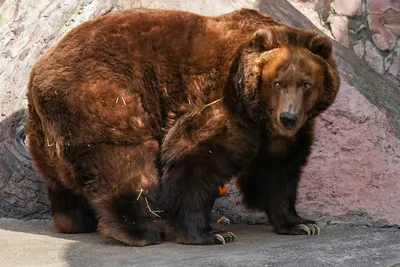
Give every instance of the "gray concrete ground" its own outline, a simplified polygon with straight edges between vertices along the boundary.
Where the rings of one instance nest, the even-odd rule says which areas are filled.
[[[232,225],[225,227],[235,232],[238,238],[235,242],[224,245],[210,246],[195,246],[179,245],[167,242],[160,245],[139,248],[123,246],[112,241],[101,238],[98,233],[88,234],[68,235],[56,233],[52,228],[50,221],[24,221],[5,219],[0,219],[0,267],[35,267],[66,266],[70,267],[113,266],[174,266],[208,266],[305,266],[309,267],[348,266],[386,266],[390,267],[400,263],[400,230],[392,228],[387,229],[352,227],[323,227],[321,236],[279,236],[273,233],[269,227],[263,226],[246,226]]]

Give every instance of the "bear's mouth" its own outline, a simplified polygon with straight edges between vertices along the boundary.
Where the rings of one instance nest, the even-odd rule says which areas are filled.
[[[278,118],[277,120],[277,124],[278,124],[280,129],[283,131],[291,132],[292,131],[296,131],[297,125],[297,124],[284,125]]]

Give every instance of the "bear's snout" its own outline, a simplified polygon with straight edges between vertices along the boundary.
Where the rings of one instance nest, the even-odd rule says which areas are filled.
[[[280,114],[280,121],[284,127],[288,130],[295,128],[296,122],[296,114],[291,112],[283,112],[281,113]]]

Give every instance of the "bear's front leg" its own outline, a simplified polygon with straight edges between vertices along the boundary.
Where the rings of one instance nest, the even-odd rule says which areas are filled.
[[[168,133],[162,145],[162,157],[163,173],[159,201],[165,212],[166,217],[172,229],[167,232],[167,239],[173,239],[176,243],[205,245],[214,244],[221,244],[235,240],[235,234],[228,232],[222,234],[212,230],[209,223],[211,211],[215,200],[219,196],[218,186],[227,182],[242,169],[244,164],[249,163],[256,153],[257,136],[249,136],[238,130],[232,131],[228,122],[219,122],[217,117],[209,117],[205,122],[189,117],[181,118]]]
[[[253,209],[265,211],[276,233],[290,235],[320,235],[320,229],[314,221],[303,218],[299,216],[296,210],[297,189],[300,178],[301,168],[306,162],[307,153],[303,153],[299,150],[284,157],[276,157],[267,153],[263,147],[259,152],[255,161],[251,164],[246,173],[239,177],[238,182],[240,189],[243,194],[243,201],[245,205]]]
[[[269,185],[268,199],[265,211],[266,212],[271,223],[274,226],[276,233],[286,235],[320,235],[320,229],[314,221],[300,217],[298,214],[295,207],[297,195],[297,187],[299,180],[299,171],[285,172],[285,168],[281,168],[281,175],[271,176],[268,178],[272,180]]]
[[[213,231],[209,223],[211,211],[216,197],[217,187],[221,179],[224,175],[218,169],[218,163],[211,161],[203,160],[209,155],[199,152],[192,155],[180,162],[165,167],[162,182],[159,202],[163,207],[167,219],[172,227],[171,231],[167,231],[168,239],[173,239],[176,243],[205,245],[214,244],[222,244],[235,240],[235,235],[229,232],[225,233],[220,233]]]

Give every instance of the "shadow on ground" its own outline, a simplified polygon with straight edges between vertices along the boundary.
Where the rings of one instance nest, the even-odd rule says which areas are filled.
[[[231,225],[226,227],[237,235],[238,241],[224,245],[208,246],[194,246],[180,245],[168,242],[158,245],[141,248],[123,246],[119,243],[102,238],[97,233],[87,234],[66,235],[57,233],[52,229],[50,221],[31,221],[27,222],[2,218],[0,222],[0,235],[5,249],[0,250],[0,261],[3,266],[24,266],[28,267],[49,266],[87,267],[96,266],[190,266],[303,266],[311,267],[319,266],[363,266],[392,266],[400,261],[400,231],[393,229],[334,227],[323,228],[321,236],[281,236],[274,234],[268,226],[247,226]]]

